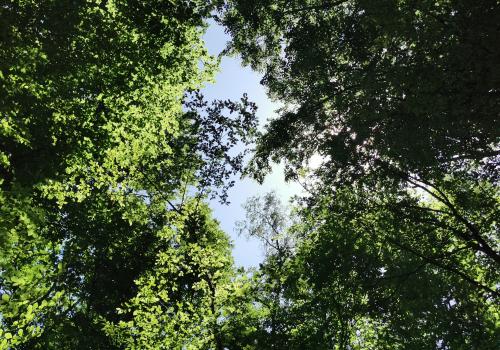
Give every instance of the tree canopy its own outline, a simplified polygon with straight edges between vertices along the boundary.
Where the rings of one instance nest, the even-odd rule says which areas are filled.
[[[216,350],[317,349],[496,349],[500,343],[499,147],[500,139],[500,4],[495,0],[379,0],[163,0],[3,1],[0,5],[0,345],[0,349],[168,349]],[[300,182],[305,191],[286,207],[274,193],[248,198],[245,218],[236,225],[240,233],[260,240],[265,254],[260,266],[246,270],[235,266],[231,253],[232,242],[211,213],[208,200],[228,201],[231,186],[242,173],[262,181],[276,162],[284,162],[286,179]],[[257,132],[256,105],[244,94],[240,100],[207,101],[200,90],[215,77],[219,59],[208,54],[202,36],[211,18],[224,26],[231,39],[224,53],[237,55],[254,69],[263,73],[262,83],[270,96],[284,105],[261,133]],[[322,160],[317,167],[309,166],[312,156]]]
[[[497,1],[371,1],[355,0],[333,1],[251,1],[229,0],[221,4],[218,18],[232,38],[226,52],[241,56],[244,62],[263,73],[262,83],[268,90],[270,96],[283,103],[277,118],[271,120],[259,139],[247,173],[261,181],[271,169],[273,162],[285,162],[287,178],[303,183],[306,194],[296,205],[297,223],[280,234],[295,239],[295,249],[286,253],[275,252],[265,263],[262,271],[278,271],[274,261],[281,255],[280,275],[271,281],[282,285],[281,296],[273,305],[283,313],[278,328],[285,340],[276,348],[318,349],[429,348],[450,349],[471,348],[484,349],[495,348],[499,341],[498,318],[498,294],[500,245],[497,221],[499,206],[498,179],[500,52],[498,48],[500,7]],[[322,160],[315,168],[308,166],[312,157]]]
[[[121,327],[131,321],[139,331],[141,324],[160,312],[178,334],[186,332],[187,338],[178,337],[174,346],[215,343],[218,337],[215,326],[219,308],[212,310],[206,304],[215,297],[210,288],[216,288],[220,294],[234,282],[228,240],[217,228],[202,202],[209,192],[225,200],[229,176],[241,169],[242,155],[230,152],[237,143],[250,141],[255,127],[255,106],[244,96],[241,101],[206,101],[197,90],[212,77],[217,65],[216,59],[208,54],[201,39],[212,4],[202,1],[41,1],[10,1],[1,5],[0,75],[2,116],[1,139],[1,183],[0,348],[80,349],[158,348],[157,335],[168,336],[167,330],[143,334],[138,341],[129,341]],[[164,287],[166,309],[151,306],[147,296]],[[164,348],[173,348],[173,343],[165,342]],[[150,279],[159,281],[153,287]]]
[[[265,74],[262,82],[269,90],[270,95],[286,104],[279,117],[268,125],[256,151],[254,169],[257,174],[269,168],[269,160],[287,159],[292,177],[302,166],[302,162],[316,153],[325,158],[324,170],[329,178],[348,181],[374,173],[384,177],[391,173],[406,172],[425,174],[447,169],[452,161],[477,160],[498,155],[498,123],[500,70],[497,63],[500,57],[497,43],[500,14],[497,0],[467,1],[350,1],[275,1],[247,1],[231,0],[225,2],[222,21],[233,38],[228,50],[241,55],[244,61]]]

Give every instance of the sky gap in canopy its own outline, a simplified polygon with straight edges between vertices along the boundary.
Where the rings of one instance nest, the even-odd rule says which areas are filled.
[[[230,235],[234,243],[233,252],[236,265],[246,267],[257,266],[262,260],[262,250],[258,241],[238,236],[235,230],[235,222],[244,219],[245,214],[242,205],[250,196],[261,195],[270,191],[275,191],[281,199],[285,202],[292,196],[300,193],[300,185],[293,183],[285,183],[282,166],[276,165],[272,173],[266,179],[262,186],[252,179],[246,178],[242,179],[236,178],[235,186],[229,191],[229,205],[220,204],[217,200],[212,200],[210,204],[214,212],[214,216],[220,221],[222,229]],[[241,66],[241,60],[236,57],[223,57],[214,85],[208,83],[202,91],[208,100],[219,99],[239,99],[244,93],[248,94],[250,100],[258,104],[257,114],[261,129],[266,120],[273,117],[279,105],[268,98],[264,87],[260,85],[261,75],[247,67]],[[211,20],[204,38],[210,54],[217,55],[223,50],[230,37],[224,33],[223,28]]]

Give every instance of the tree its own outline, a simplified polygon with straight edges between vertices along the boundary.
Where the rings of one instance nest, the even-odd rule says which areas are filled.
[[[219,321],[226,298],[230,297],[228,289],[231,285],[232,271],[232,261],[227,237],[218,227],[217,223],[208,217],[209,210],[205,207],[201,208],[196,201],[186,205],[183,218],[174,213],[169,226],[165,227],[159,234],[163,248],[158,253],[154,268],[137,280],[138,291],[121,312],[127,315],[128,321],[121,320],[116,324],[109,324],[107,330],[127,349],[174,349],[190,348],[195,349],[214,348],[218,350],[224,349]]]
[[[495,264],[488,260],[486,255],[479,255],[466,248],[468,243],[455,236],[453,231],[445,225],[435,226],[437,221],[453,226],[452,219],[443,218],[437,202],[423,202],[414,194],[413,198],[404,192],[367,191],[362,188],[338,190],[333,198],[328,192],[315,201],[315,206],[304,206],[294,214],[299,216],[286,234],[297,237],[295,247],[284,259],[276,252],[268,256],[256,274],[256,299],[267,312],[262,314],[262,326],[269,331],[261,348],[320,349],[421,349],[425,348],[448,349],[474,348],[481,349],[493,349],[498,342],[496,284],[499,278]],[[424,217],[419,210],[404,215],[386,204],[398,201],[411,201],[415,206],[428,204]],[[420,215],[417,221],[407,215]],[[256,207],[249,207],[250,213],[255,212]],[[268,233],[273,234],[272,228],[268,227]]]
[[[497,311],[495,290],[498,279],[498,269],[470,250],[446,228],[436,228],[431,218],[438,219],[440,213],[431,212],[417,220],[391,210],[387,204],[396,202],[391,196],[397,196],[404,200],[412,200],[403,193],[369,192],[358,189],[337,191],[335,198],[324,196],[316,207],[305,209],[302,230],[310,233],[299,246],[296,261],[296,279],[305,280],[308,288],[298,291],[297,300],[306,300],[299,312],[310,314],[311,320],[305,324],[318,324],[315,329],[319,336],[330,337],[337,346],[344,348],[348,345],[362,349],[373,348],[461,348],[466,344],[472,348],[489,349],[499,341],[496,323]],[[312,316],[314,312],[325,315],[324,319]]]
[[[262,82],[269,90],[270,95],[286,104],[278,118],[270,122],[257,147],[252,169],[259,178],[269,169],[270,160],[287,160],[289,176],[296,176],[305,161],[314,154],[322,155],[325,166],[318,170],[330,181],[345,183],[370,175],[380,178],[388,177],[406,180],[399,175],[411,173],[426,177],[439,176],[455,161],[488,159],[488,163],[494,163],[498,152],[498,117],[500,72],[496,63],[500,55],[497,44],[500,9],[496,1],[376,1],[248,1],[230,0],[221,5],[221,21],[233,37],[227,51],[241,55],[244,61],[265,74]]]
[[[205,1],[54,1],[7,1],[0,6],[3,27],[0,37],[0,74],[2,121],[0,131],[1,240],[0,263],[0,349],[27,348],[117,349],[116,340],[103,326],[129,320],[131,315],[118,313],[117,309],[140,294],[146,277],[161,273],[163,251],[173,252],[165,231],[178,230],[178,241],[200,249],[200,256],[211,254],[201,241],[188,242],[182,229],[187,219],[208,216],[201,203],[208,193],[225,198],[229,175],[241,169],[242,155],[231,152],[235,144],[250,141],[255,129],[255,106],[244,96],[240,102],[216,101],[209,105],[197,91],[204,82],[211,79],[217,63],[206,51],[201,38],[212,4]],[[216,242],[221,245],[219,255],[227,259],[227,241],[219,231]],[[186,287],[185,280],[170,285],[173,290]],[[223,276],[231,262],[225,261],[220,267]],[[191,296],[204,299],[193,290]]]
[[[264,262],[259,265],[259,269],[254,272],[252,282],[254,302],[260,315],[258,330],[255,335],[255,344],[257,349],[280,349],[289,347],[287,324],[288,308],[287,300],[284,294],[285,289],[283,285],[287,272],[287,263],[293,255],[295,238],[289,228],[294,222],[294,218],[287,210],[274,192],[269,192],[261,197],[255,196],[248,199],[244,205],[246,216],[245,220],[237,223],[237,228],[239,233],[258,239],[261,243],[265,253]]]
[[[299,241],[282,278],[291,304],[287,311],[289,348],[459,348],[465,347],[486,348],[497,342],[499,260],[498,214],[499,70],[495,62],[500,56],[497,42],[500,7],[496,1],[272,1],[250,1],[228,0],[219,5],[219,20],[233,37],[226,51],[240,55],[246,63],[265,74],[262,82],[272,97],[284,103],[278,118],[271,120],[258,141],[254,157],[247,172],[261,181],[274,162],[285,161],[288,180],[306,180],[307,195],[301,201],[303,227],[297,226]],[[319,156],[323,163],[315,169],[309,169],[307,164],[312,156]]]
[[[481,209],[486,202],[498,212],[494,194],[484,189],[498,187],[498,96],[499,73],[492,60],[500,54],[492,40],[497,37],[496,25],[489,20],[500,17],[500,8],[495,1],[458,2],[412,1],[313,1],[305,3],[289,2],[284,7],[279,1],[253,2],[227,1],[222,8],[221,21],[234,38],[227,50],[241,54],[246,62],[265,73],[263,81],[273,96],[289,105],[281,110],[280,117],[270,122],[265,133],[261,136],[249,171],[260,180],[269,168],[271,160],[287,162],[287,177],[298,180],[306,170],[307,160],[314,155],[321,155],[322,165],[312,171],[311,202],[328,187],[333,195],[336,189],[357,184],[374,189],[383,188],[390,192],[401,187],[423,191],[443,205],[445,210],[461,228],[454,227],[455,236],[468,242],[468,249],[487,256],[499,266],[498,235],[486,233],[491,229],[480,227],[475,207],[458,198],[473,197]],[[402,206],[406,202],[396,202],[391,207]],[[451,183],[461,187],[452,189]]]

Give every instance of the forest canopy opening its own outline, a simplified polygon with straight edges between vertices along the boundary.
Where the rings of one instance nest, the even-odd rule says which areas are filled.
[[[500,4],[495,0],[379,0],[164,0],[8,1],[0,5],[0,349],[211,349],[215,350],[264,349],[496,349],[500,341],[500,239],[499,235],[500,85]],[[304,191],[289,203],[282,203],[275,193],[251,196],[245,204],[246,218],[236,224],[240,233],[260,240],[265,258],[256,269],[238,268],[233,261],[230,238],[213,216],[209,200],[231,201],[230,189],[242,174],[262,182],[276,163],[284,163],[286,180],[300,183]],[[223,55],[234,55],[263,75],[262,86],[282,107],[260,133],[257,128],[257,105],[246,93],[238,100],[207,100],[200,90],[215,78],[220,59],[209,54],[202,36],[211,20],[224,27],[231,39]]]

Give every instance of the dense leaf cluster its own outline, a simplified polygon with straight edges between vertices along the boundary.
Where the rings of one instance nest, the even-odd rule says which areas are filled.
[[[433,172],[448,165],[452,159],[478,159],[497,155],[499,92],[500,72],[497,64],[500,57],[497,41],[499,16],[498,3],[492,0],[472,1],[269,1],[227,1],[222,21],[234,38],[228,50],[241,54],[245,62],[264,72],[262,83],[268,87],[271,95],[287,104],[279,118],[271,122],[258,147],[254,165],[257,172],[267,168],[269,160],[287,159],[292,171],[296,171],[306,159],[317,152],[324,157],[329,178],[355,179],[370,173],[391,169],[420,173]]]

